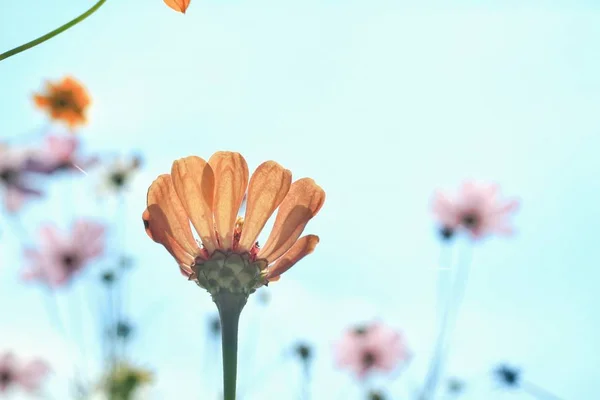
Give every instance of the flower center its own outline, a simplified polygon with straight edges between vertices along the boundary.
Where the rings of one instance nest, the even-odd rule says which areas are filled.
[[[62,263],[64,267],[67,271],[70,271],[74,270],[77,265],[77,257],[71,253],[67,253],[62,256]]]
[[[369,368],[373,366],[374,365],[376,361],[376,357],[374,353],[370,351],[367,351],[363,353],[362,359],[362,363],[365,368]]]
[[[6,184],[14,183],[18,175],[18,171],[14,169],[10,168],[6,168],[6,169],[0,171],[0,180],[4,182]]]
[[[467,229],[472,229],[476,228],[479,224],[480,220],[478,216],[473,212],[469,212],[465,214],[464,214],[462,218],[462,222]]]
[[[126,179],[126,175],[123,171],[119,171],[111,174],[110,179],[111,183],[117,187],[122,187],[125,183]]]
[[[72,92],[68,91],[63,91],[55,93],[51,100],[52,106],[54,109],[61,110],[71,109],[77,112],[79,112],[78,108],[73,98]]]
[[[0,385],[5,386],[9,384],[12,380],[12,374],[10,371],[6,370],[2,370],[1,372],[0,370]]]

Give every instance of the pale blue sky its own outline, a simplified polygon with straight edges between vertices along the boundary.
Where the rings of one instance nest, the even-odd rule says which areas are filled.
[[[457,329],[449,371],[474,382],[465,399],[526,399],[530,397],[496,392],[486,373],[498,362],[507,360],[525,368],[527,377],[568,400],[585,400],[597,397],[600,316],[596,309],[598,272],[596,256],[600,204],[598,108],[600,104],[600,8],[591,1],[423,2],[393,1],[193,1],[186,17],[171,11],[159,0],[110,1],[91,20],[38,48],[0,63],[0,137],[15,137],[45,124],[42,116],[32,108],[29,96],[47,79],[72,74],[86,84],[94,99],[90,125],[81,131],[87,147],[99,150],[142,151],[147,161],[128,198],[127,247],[139,262],[129,291],[133,315],[150,324],[133,348],[136,358],[156,369],[159,378],[151,399],[171,398],[177,392],[183,400],[210,399],[199,388],[219,386],[220,373],[204,371],[204,317],[214,309],[207,294],[180,277],[167,252],[146,238],[140,220],[148,184],[160,173],[167,172],[173,159],[192,154],[208,157],[217,149],[243,152],[252,168],[271,158],[292,170],[295,177],[312,176],[328,193],[326,205],[306,230],[322,237],[317,251],[269,288],[273,303],[261,313],[252,304],[243,316],[242,345],[247,345],[257,318],[262,321],[255,361],[242,357],[241,381],[257,370],[266,370],[258,390],[245,399],[295,399],[296,371],[272,364],[282,350],[299,338],[310,338],[318,347],[313,398],[333,399],[350,381],[345,373],[333,370],[329,346],[347,325],[377,316],[404,330],[416,355],[412,368],[391,386],[395,399],[403,395],[408,381],[422,378],[431,347],[439,246],[428,209],[434,188],[453,188],[466,178],[497,181],[507,195],[520,197],[524,205],[514,219],[519,234],[512,238],[487,240],[475,249],[474,266]],[[50,329],[37,290],[18,283],[19,260],[15,240],[3,235],[0,244],[0,291],[4,309],[0,327],[0,346],[53,358],[62,377],[68,361],[59,333]],[[36,0],[0,5],[0,49],[7,49],[49,30],[88,7],[71,0]],[[50,205],[28,207],[23,223],[32,231],[38,222],[65,212],[67,182],[53,185]],[[103,213],[83,187],[76,192],[77,212],[98,215]],[[345,398],[358,398],[357,391],[347,393]],[[155,317],[148,311],[159,304]]]

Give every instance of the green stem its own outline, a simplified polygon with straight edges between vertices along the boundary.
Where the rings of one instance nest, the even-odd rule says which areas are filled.
[[[76,18],[72,20],[52,31],[34,40],[29,42],[10,50],[0,54],[0,61],[5,59],[36,46],[52,38],[76,25],[97,11],[107,0],[100,0],[88,10]]]
[[[310,371],[311,367],[311,362],[308,360],[303,360],[303,385],[302,396],[303,400],[310,400],[310,385],[311,375]]]
[[[239,317],[247,299],[247,295],[239,294],[229,293],[223,292],[212,297],[217,306],[221,321],[222,344],[223,364],[223,382],[224,400],[236,400],[237,361],[238,329]]]
[[[446,304],[446,308],[443,312],[441,321],[432,359],[430,363],[426,377],[423,391],[418,400],[430,400],[436,397],[436,392],[449,350],[449,346],[456,321],[465,293],[471,262],[471,252],[468,248],[463,255],[464,259],[460,262],[457,273],[454,277],[450,291],[447,296]]]

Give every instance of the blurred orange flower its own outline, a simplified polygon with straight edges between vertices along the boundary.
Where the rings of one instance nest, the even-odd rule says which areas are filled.
[[[46,89],[44,93],[34,95],[34,101],[37,106],[47,112],[52,120],[60,121],[67,124],[71,128],[87,123],[86,113],[87,109],[91,102],[90,97],[86,90],[78,81],[71,77],[66,77],[58,83],[46,82]]]
[[[177,11],[185,14],[186,11],[189,6],[191,0],[164,0],[165,4],[166,4],[171,8]]]
[[[302,178],[292,183],[292,173],[274,161],[268,161],[261,164],[250,178],[247,163],[241,154],[233,152],[216,152],[207,162],[201,158],[192,156],[177,160],[173,163],[171,174],[160,175],[149,188],[146,208],[143,218],[146,230],[151,239],[163,245],[179,263],[182,273],[190,279],[195,281],[214,295],[222,290],[248,294],[271,281],[277,281],[281,275],[306,255],[312,253],[320,239],[315,235],[300,236],[310,219],[316,215],[325,201],[325,192],[311,178]],[[258,248],[257,237],[277,208],[278,212],[271,233],[263,248]],[[247,193],[247,204],[244,218],[238,217],[238,213]],[[201,241],[201,245],[194,239],[190,226],[190,220]]]

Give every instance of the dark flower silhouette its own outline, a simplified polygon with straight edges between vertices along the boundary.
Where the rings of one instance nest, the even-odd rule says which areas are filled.
[[[12,147],[0,143],[0,188],[3,193],[4,204],[7,211],[13,213],[19,211],[25,202],[30,199],[42,197],[42,192],[31,185],[32,172],[36,172],[35,168],[31,168],[30,162],[31,158],[31,153],[25,150]]]
[[[385,400],[386,398],[386,396],[380,391],[372,390],[374,391],[370,391],[367,398],[369,400]]]
[[[312,359],[313,355],[313,351],[310,345],[309,345],[305,343],[299,343],[295,346],[294,350],[295,354],[299,357],[301,361],[306,362],[310,362]]]
[[[510,366],[504,364],[499,366],[494,370],[494,374],[499,383],[505,387],[519,387],[521,380],[521,374],[520,370]]]

